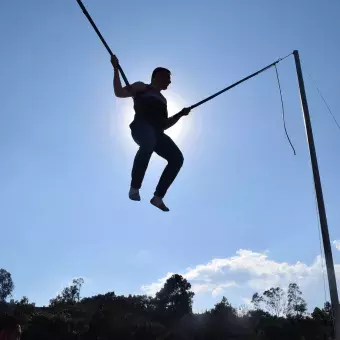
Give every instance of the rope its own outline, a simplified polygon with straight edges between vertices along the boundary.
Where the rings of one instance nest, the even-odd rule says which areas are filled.
[[[294,53],[290,53],[290,54],[284,57],[279,59],[271,64],[256,72],[244,78],[214,94],[210,96],[191,106],[190,105],[190,109],[196,108],[197,107],[210,100],[223,93],[240,84],[251,78],[252,78],[261,73],[274,66],[278,63],[292,55]]]
[[[278,71],[276,63],[274,66],[275,66],[276,73],[278,84],[279,89],[280,93],[281,102],[282,112],[283,121],[285,133],[287,138],[294,153],[295,156],[296,154],[296,152],[294,147],[291,141],[286,128],[285,113],[284,105],[283,100],[282,93],[279,76]]]
[[[318,88],[319,87],[316,87],[318,92],[319,92],[319,93],[330,113],[333,119],[339,130],[340,130],[340,126],[331,110],[323,96]]]
[[[309,72],[308,73],[307,71],[308,75],[314,84],[314,85],[316,88],[319,94],[326,106],[334,121],[339,130],[340,130],[340,125],[337,120],[335,116],[332,112],[324,97],[323,96],[316,83]]]
[[[189,107],[191,109],[195,108],[210,100],[223,93],[234,87],[251,78],[263,72],[271,67],[276,65],[276,64],[292,55],[294,53],[291,53],[286,56],[277,60],[273,63],[254,73],[245,78],[244,78],[228,87],[212,95],[193,105]],[[89,21],[95,31],[108,52],[113,57],[113,53],[100,32],[81,0],[76,0],[78,4],[82,10],[84,14]],[[117,66],[123,78],[126,85],[130,86],[125,74],[120,65]]]
[[[223,93],[238,85],[247,80],[259,74],[272,67],[277,65],[276,64],[292,55],[294,53],[291,53],[284,57],[279,59],[273,63],[254,73],[248,76],[220,91],[212,95],[193,105],[189,107],[191,109],[195,108],[210,100]],[[113,56],[113,53],[100,32],[81,0],[76,0],[78,4],[87,18],[100,39],[110,55]],[[125,74],[120,65],[117,66],[123,78],[126,85],[130,86]]]
[[[193,109],[214,98],[219,95],[244,82],[249,79],[254,77],[259,74],[272,67],[275,66],[280,91],[283,114],[284,127],[286,135],[295,155],[296,153],[288,135],[285,123],[285,117],[283,101],[282,97],[282,93],[277,69],[276,64],[292,55],[294,53],[291,53],[286,56],[277,60],[277,61],[250,75],[233,84],[218,92],[214,94],[191,106],[190,105],[190,109]],[[110,55],[113,56],[113,53],[108,45],[94,22],[91,17],[86,8],[83,4],[81,0],[76,0],[85,15],[94,29],[100,39],[104,45]],[[118,68],[126,85],[130,87],[130,85],[120,65],[118,65]]]
[[[291,141],[287,131],[285,119],[285,112],[282,93],[280,81],[277,67],[276,65],[281,61],[287,58],[294,53],[290,53],[290,54],[284,57],[279,59],[271,64],[256,72],[242,79],[210,96],[191,106],[190,107],[191,110],[216,97],[221,94],[242,83],[250,79],[272,67],[275,66],[276,74],[280,93],[282,112],[284,128],[286,136],[291,147],[293,151],[294,155],[296,155],[296,152],[294,147]]]
[[[326,286],[326,277],[325,279],[326,274],[324,257],[325,257],[324,252],[322,245],[321,234],[321,228],[320,219],[318,218],[319,233],[320,249],[322,260],[321,268],[323,276],[324,293],[324,297],[325,303],[328,299],[327,297]],[[340,130],[340,126],[338,122],[322,94],[313,78],[310,73],[311,72],[306,72],[313,83],[322,99],[326,106],[334,121],[339,130]],[[331,320],[334,333],[335,335],[336,329],[334,317],[335,312],[334,311],[334,306],[332,304],[332,320]],[[319,217],[319,211],[317,203],[317,199],[315,189],[314,192],[315,194],[316,210]],[[336,306],[335,306],[336,309],[338,307]]]
[[[82,10],[84,14],[87,18],[91,24],[97,34],[107,50],[112,57],[113,55],[113,53],[103,37],[99,30],[94,22],[83,4],[81,0],[76,0]],[[126,85],[129,86],[130,86],[128,79],[126,77],[124,72],[120,66],[119,64],[118,67],[118,68]]]

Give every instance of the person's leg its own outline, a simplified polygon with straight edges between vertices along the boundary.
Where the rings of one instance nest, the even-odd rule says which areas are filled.
[[[183,164],[184,160],[182,152],[180,150],[170,137],[164,134],[162,134],[158,139],[154,150],[157,154],[163,158],[168,161],[168,163],[163,172],[161,176],[155,192],[154,197],[150,202],[155,205],[162,210],[167,211],[169,210],[164,204],[162,200],[171,185],[175,179]]]
[[[145,122],[133,122],[131,125],[131,134],[134,140],[139,146],[139,148],[134,159],[131,175],[131,186],[129,194],[130,199],[140,201],[139,190],[141,187],[145,174],[147,168],[152,154],[155,148],[157,138],[154,130],[152,126]]]

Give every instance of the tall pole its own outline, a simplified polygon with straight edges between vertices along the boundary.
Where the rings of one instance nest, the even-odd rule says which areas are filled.
[[[321,183],[313,135],[309,112],[306,95],[302,73],[301,65],[298,51],[296,49],[293,53],[294,55],[298,80],[300,91],[300,96],[304,118],[307,137],[307,142],[308,142],[315,189],[320,220],[323,244],[329,284],[331,302],[332,306],[333,316],[335,324],[335,333],[336,331],[335,339],[340,340],[340,316],[339,303],[336,279],[333,259],[330,239],[329,234],[326,214]]]

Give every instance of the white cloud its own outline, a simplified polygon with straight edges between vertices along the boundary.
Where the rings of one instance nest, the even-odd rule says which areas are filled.
[[[333,243],[335,245],[336,249],[340,251],[340,240],[334,240]]]
[[[148,295],[150,295],[154,296],[163,286],[168,278],[169,278],[175,273],[166,273],[168,274],[164,277],[160,279],[155,282],[151,283],[150,285],[146,285],[141,287],[141,290]]]
[[[315,300],[315,295],[319,294],[320,299],[324,301],[323,270],[325,271],[325,265],[322,265],[322,257],[318,255],[310,265],[301,262],[291,263],[275,261],[269,258],[268,252],[256,252],[249,250],[240,249],[235,256],[224,258],[216,258],[205,264],[200,264],[192,268],[187,268],[183,273],[179,273],[187,279],[192,285],[192,289],[196,294],[195,298],[208,293],[213,298],[223,295],[232,296],[230,295],[247,297],[239,299],[240,303],[249,302],[249,299],[256,290],[260,293],[273,286],[288,287],[289,283],[294,282],[298,284],[303,292],[308,302],[308,294]],[[153,296],[163,286],[165,282],[173,273],[168,273],[167,275],[153,283],[142,287],[142,291]],[[336,272],[340,278],[340,265],[336,265]],[[325,289],[328,291],[327,284]]]
[[[215,283],[193,283],[192,286],[192,291],[196,294],[208,292],[211,292],[212,297],[216,297],[219,296],[223,294],[227,288],[237,286],[236,282],[232,281],[231,282],[221,283],[223,284]]]

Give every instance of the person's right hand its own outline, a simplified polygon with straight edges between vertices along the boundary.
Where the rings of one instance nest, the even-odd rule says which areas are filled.
[[[183,108],[180,112],[181,116],[186,116],[190,113],[191,109],[189,107],[187,108]]]
[[[119,65],[119,61],[117,57],[115,56],[117,55],[112,55],[111,58],[111,63],[114,69],[118,69]]]

